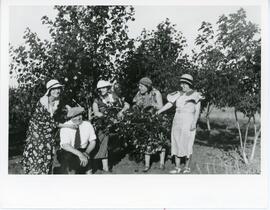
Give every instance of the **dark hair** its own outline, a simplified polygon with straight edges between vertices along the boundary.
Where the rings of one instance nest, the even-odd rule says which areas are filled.
[[[59,89],[62,90],[62,88],[60,87],[54,87],[56,88],[51,88],[48,93],[47,96],[49,97],[51,95],[51,91],[55,89]]]
[[[101,96],[101,91],[99,90],[102,88],[97,89],[97,95],[100,96]],[[109,93],[111,89],[111,86],[106,86],[108,87],[102,87],[105,88],[106,88]]]
[[[189,82],[181,81],[180,84],[182,83],[186,84],[192,89],[193,88],[193,84],[187,83]]]

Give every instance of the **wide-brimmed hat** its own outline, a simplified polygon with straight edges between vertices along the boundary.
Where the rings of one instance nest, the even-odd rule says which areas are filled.
[[[51,89],[56,88],[63,87],[63,85],[58,82],[60,81],[54,79],[50,80],[49,82],[47,82],[46,86],[47,90],[45,94],[47,96],[49,93]]]
[[[97,89],[104,88],[105,87],[109,87],[113,85],[109,82],[104,80],[99,80],[101,81],[98,81],[97,85]]]
[[[146,86],[147,87],[152,87],[152,83],[151,79],[147,77],[144,77],[140,79],[139,83]]]
[[[85,110],[83,107],[72,107],[68,109],[67,117],[70,118],[76,117],[77,116],[83,113]]]
[[[182,83],[185,83],[191,85],[192,87],[193,83],[193,77],[191,75],[187,74],[183,74],[180,79],[181,84]]]

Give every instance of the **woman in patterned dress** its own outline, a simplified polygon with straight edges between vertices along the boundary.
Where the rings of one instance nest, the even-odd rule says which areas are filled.
[[[168,103],[163,106],[157,113],[157,115],[171,108],[175,103],[176,107],[176,110],[173,122],[171,134],[171,156],[175,155],[175,160],[176,166],[174,170],[170,171],[170,173],[180,173],[182,169],[180,167],[180,162],[181,158],[185,158],[185,163],[183,173],[190,173],[190,168],[189,166],[193,149],[194,139],[195,141],[196,127],[197,121],[199,117],[200,111],[200,101],[203,97],[197,92],[192,89],[193,81],[193,77],[188,74],[183,74],[180,79],[182,91],[177,91],[167,96]]]
[[[153,89],[152,82],[149,77],[143,77],[139,82],[139,90],[133,100],[136,106],[143,108],[152,108],[157,110],[161,108],[163,106],[163,102],[161,92],[154,88]],[[142,172],[146,172],[149,171],[150,167],[151,152],[147,151],[145,153],[145,167]],[[161,148],[159,149],[160,157],[160,169],[163,170],[165,169],[165,148]]]
[[[118,112],[117,116],[119,119],[123,118],[123,114],[128,108],[129,110],[129,105],[128,103],[121,100],[114,92],[110,92],[111,86],[110,82],[104,80],[100,80],[97,84],[97,88],[99,96],[94,100],[93,107],[92,106],[93,112],[95,117],[102,118],[109,107],[114,106],[122,107],[122,109]],[[103,172],[107,173],[108,171],[109,173],[108,156],[108,148],[109,134],[108,134],[103,130],[99,130],[98,133],[98,139],[99,147],[97,152],[94,157],[94,159],[101,159],[102,161]]]
[[[51,80],[46,84],[47,90],[44,96],[40,98],[37,104],[34,112],[30,120],[29,124],[29,128],[27,134],[26,144],[24,149],[22,162],[23,168],[25,174],[48,174],[52,171],[53,156],[53,152],[55,144],[55,139],[53,134],[58,127],[69,127],[74,128],[74,126],[69,126],[59,123],[54,120],[54,114],[58,107],[59,102],[59,98],[62,86],[57,80]]]

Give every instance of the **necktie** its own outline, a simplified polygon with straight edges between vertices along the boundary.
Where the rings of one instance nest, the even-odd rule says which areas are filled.
[[[79,127],[78,129],[77,127],[75,135],[75,140],[74,147],[75,149],[80,148],[81,144],[81,140]]]

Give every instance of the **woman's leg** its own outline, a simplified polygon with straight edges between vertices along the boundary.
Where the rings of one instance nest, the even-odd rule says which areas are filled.
[[[164,147],[160,153],[160,168],[162,168],[163,170],[165,163],[165,155],[166,149],[165,151]]]
[[[192,155],[188,156],[186,156],[184,169],[183,173],[190,173],[190,167],[191,157]]]
[[[176,168],[180,168],[180,157],[179,157],[175,155],[175,160]]]
[[[150,167],[150,158],[151,158],[150,154],[145,154],[145,167],[142,171],[142,172],[146,172],[149,171]]]
[[[102,158],[102,166],[104,171],[108,172],[109,170],[108,162],[108,158],[104,158],[103,160]]]
[[[175,155],[175,162],[176,166],[175,169],[171,170],[170,173],[175,174],[179,174],[181,172],[180,163],[180,157],[179,157]]]
[[[145,154],[145,167],[148,168],[150,167],[150,158],[151,158],[150,154]]]

